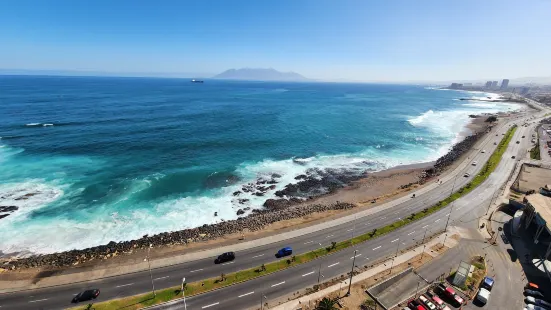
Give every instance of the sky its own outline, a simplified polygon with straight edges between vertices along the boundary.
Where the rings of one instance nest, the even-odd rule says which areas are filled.
[[[503,0],[419,1],[313,0],[246,1],[242,0],[159,0],[155,1],[97,0],[1,0],[0,5],[0,69],[94,71],[98,72],[210,76],[231,68],[274,68],[281,71],[295,71],[311,79],[370,81],[437,81],[463,79],[493,79],[551,75],[551,0]]]

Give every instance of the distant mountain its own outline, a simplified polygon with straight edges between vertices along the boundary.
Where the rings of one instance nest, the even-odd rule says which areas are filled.
[[[223,72],[213,77],[213,78],[218,79],[252,80],[267,81],[307,81],[308,79],[301,75],[297,73],[293,72],[281,72],[271,68],[267,69],[259,68],[244,68],[240,69],[230,69]]]

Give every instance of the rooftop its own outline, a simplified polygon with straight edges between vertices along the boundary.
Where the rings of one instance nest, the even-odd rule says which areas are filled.
[[[533,206],[536,211],[544,221],[550,224],[551,224],[551,198],[537,193],[531,195],[527,195],[525,198],[529,203],[532,207]]]

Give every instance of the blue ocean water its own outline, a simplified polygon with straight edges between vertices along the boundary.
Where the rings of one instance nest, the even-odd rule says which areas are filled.
[[[231,193],[243,185],[265,175],[276,173],[282,176],[276,190],[282,188],[310,168],[335,169],[379,170],[398,165],[434,160],[446,152],[469,121],[468,115],[518,109],[518,104],[456,100],[462,97],[485,98],[493,95],[431,89],[422,86],[324,83],[292,83],[207,80],[204,84],[191,83],[185,79],[2,76],[0,83],[0,206],[17,206],[18,210],[0,220],[0,249],[3,253],[26,252],[42,253],[88,247],[114,241],[134,239],[144,235],[193,227],[237,217],[236,210],[248,206],[258,209],[275,190],[262,197],[251,196],[245,205],[238,204]]]

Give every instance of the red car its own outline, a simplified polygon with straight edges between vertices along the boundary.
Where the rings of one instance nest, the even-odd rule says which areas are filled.
[[[455,290],[453,290],[453,288],[443,285],[445,284],[440,284],[440,288],[447,297],[455,301],[457,305],[462,305],[464,302],[463,298],[456,294]]]
[[[413,299],[408,302],[408,307],[412,309],[413,310],[428,310],[427,308],[418,301],[414,299]]]
[[[450,309],[444,302],[444,301],[437,296],[436,295],[432,295],[431,298],[436,306],[439,308],[437,309],[446,310],[450,310]]]

